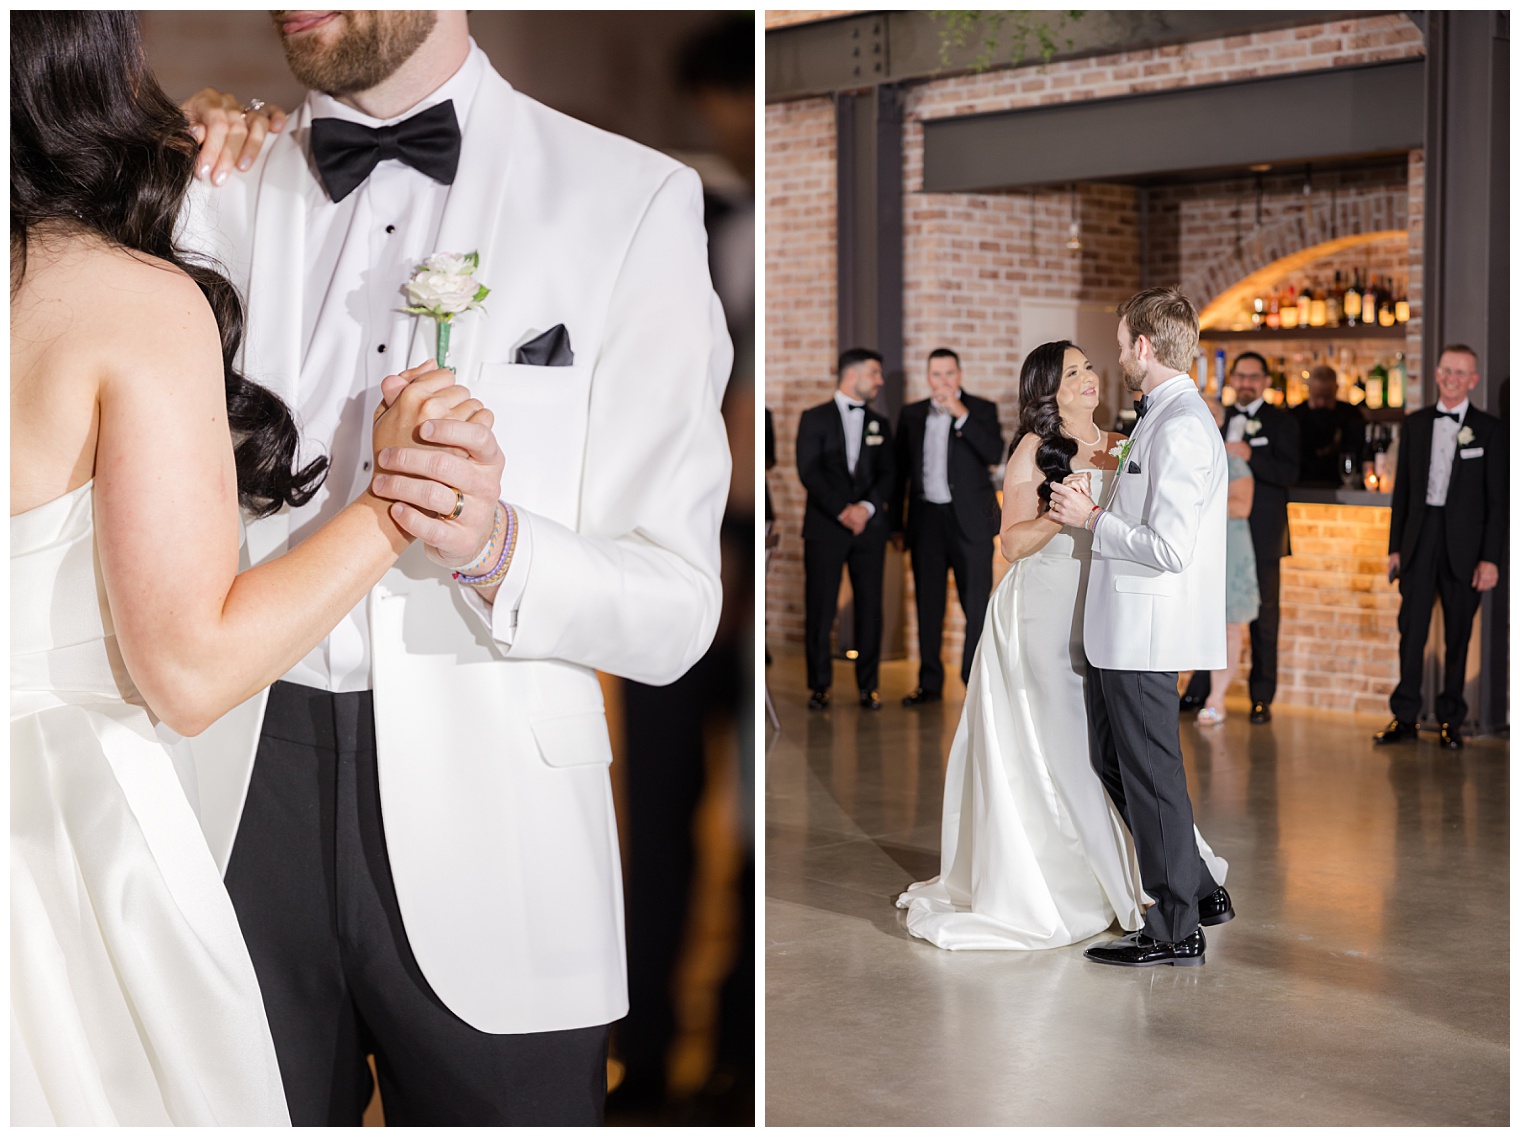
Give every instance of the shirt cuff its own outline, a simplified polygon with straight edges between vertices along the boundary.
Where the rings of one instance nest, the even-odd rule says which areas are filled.
[[[513,642],[517,628],[519,608],[531,566],[532,552],[532,533],[529,515],[521,510],[516,510],[518,529],[516,544],[508,571],[500,585],[493,602],[486,602],[478,589],[468,585],[459,585],[466,604],[481,620],[494,639],[509,648]]]
[[[864,507],[868,512],[868,518],[874,517],[876,510],[874,504],[868,501],[854,503]]]
[[[962,431],[969,420],[969,410],[964,414],[953,421],[953,428],[957,431]]]

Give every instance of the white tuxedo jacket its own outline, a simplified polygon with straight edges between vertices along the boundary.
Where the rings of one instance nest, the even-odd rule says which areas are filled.
[[[720,607],[718,531],[731,469],[719,404],[733,358],[721,310],[710,283],[699,178],[656,152],[563,116],[519,94],[488,67],[462,129],[461,161],[442,216],[438,249],[479,253],[490,309],[457,318],[450,360],[463,382],[493,411],[505,465],[503,493],[532,534],[533,552],[509,647],[461,596],[459,587],[414,544],[368,597],[381,804],[398,900],[416,960],[438,996],[467,1023],[492,1034],[539,1032],[607,1023],[627,1010],[620,864],[608,770],[612,755],[596,669],[657,685],[675,680],[703,654],[714,635]],[[314,179],[305,150],[311,112],[304,106],[267,145],[256,168],[193,202],[185,238],[220,260],[248,302],[244,371],[295,404],[299,380],[305,196]],[[261,694],[193,741],[207,838],[224,871],[247,787],[266,701]],[[513,365],[516,347],[562,322],[571,336],[573,367]],[[248,524],[246,556],[254,564],[286,551],[291,529],[287,512]],[[418,318],[406,365],[432,356],[432,321]]]
[[[1152,404],[1131,435],[1131,447],[1095,528],[1084,618],[1085,655],[1093,665],[1106,669],[1148,671],[1214,670],[1225,666],[1226,646],[1224,617],[1227,467],[1220,433],[1190,377],[1183,375],[1159,385],[1151,394]]]

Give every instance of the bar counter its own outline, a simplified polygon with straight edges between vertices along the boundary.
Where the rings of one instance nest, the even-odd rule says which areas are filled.
[[[1387,700],[1398,680],[1398,589],[1387,580],[1387,555],[1391,494],[1341,487],[1298,487],[1290,491],[1289,520],[1292,555],[1282,561],[1277,703],[1387,716]],[[1243,683],[1235,688],[1244,695]]]

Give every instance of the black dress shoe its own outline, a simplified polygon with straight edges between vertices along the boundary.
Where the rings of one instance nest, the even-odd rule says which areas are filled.
[[[1253,724],[1263,724],[1271,721],[1271,713],[1269,704],[1258,701],[1253,701],[1248,720]]]
[[[825,689],[814,689],[812,693],[807,705],[809,710],[817,710],[826,708],[829,704],[830,700],[829,690]]]
[[[1442,749],[1458,750],[1464,748],[1459,725],[1447,723],[1442,723],[1440,727],[1440,745]]]
[[[1201,927],[1180,942],[1168,943],[1154,939],[1139,931],[1131,933],[1123,938],[1089,948],[1084,953],[1085,957],[1095,962],[1120,966],[1139,967],[1166,965],[1187,967],[1200,966],[1204,964],[1205,940]]]
[[[1385,745],[1405,741],[1415,740],[1419,731],[1416,723],[1405,723],[1395,718],[1382,730],[1374,734],[1373,740],[1376,745]]]
[[[1198,908],[1200,926],[1216,926],[1231,921],[1236,916],[1230,896],[1224,887],[1220,886],[1207,897],[1199,901]]]
[[[882,703],[877,692],[873,690],[862,689],[859,693],[859,702],[861,707],[878,712],[882,707]]]
[[[1180,713],[1186,713],[1198,710],[1204,706],[1206,701],[1204,698],[1184,693],[1179,697],[1179,709]]]
[[[907,707],[913,707],[942,701],[942,693],[927,691],[921,688],[915,688],[913,692],[902,699],[902,706]]]

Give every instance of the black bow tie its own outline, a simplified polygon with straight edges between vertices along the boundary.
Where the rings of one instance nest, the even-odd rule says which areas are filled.
[[[311,125],[312,155],[332,202],[341,201],[361,185],[381,160],[398,159],[443,184],[452,184],[458,168],[461,138],[451,99],[392,125],[375,128],[337,118],[316,118]]]
[[[1138,420],[1146,414],[1151,406],[1148,394],[1133,402],[1133,406]]]
[[[1447,418],[1455,422],[1460,423],[1461,419],[1460,415],[1454,412],[1448,412],[1437,409],[1435,412],[1436,418]]]
[[[858,403],[852,403],[846,400],[845,405],[845,409],[848,411],[864,411],[864,404]]]

